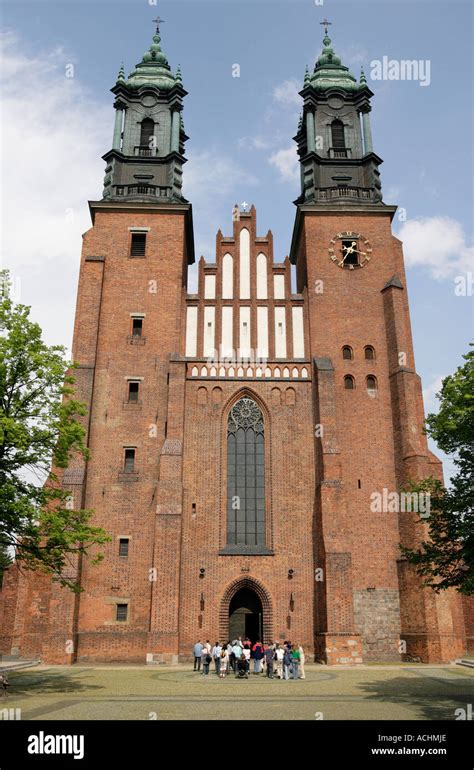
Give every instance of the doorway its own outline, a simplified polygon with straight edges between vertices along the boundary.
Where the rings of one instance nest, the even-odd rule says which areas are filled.
[[[229,639],[232,641],[240,636],[244,640],[247,636],[253,644],[259,639],[263,640],[262,604],[256,592],[248,587],[243,587],[235,594],[230,603],[229,608]]]

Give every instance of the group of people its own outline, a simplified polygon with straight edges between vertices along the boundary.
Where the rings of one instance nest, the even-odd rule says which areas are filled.
[[[206,642],[197,641],[193,647],[194,663],[194,671],[200,672],[204,675],[208,675],[210,666],[213,661],[216,675],[223,678],[232,673],[239,678],[248,678],[253,659],[253,674],[258,675],[266,672],[267,678],[291,679],[305,679],[305,657],[303,647],[298,643],[285,642],[264,644],[258,639],[253,645],[250,639],[239,637],[233,641],[222,644],[217,640],[213,647],[208,639]]]

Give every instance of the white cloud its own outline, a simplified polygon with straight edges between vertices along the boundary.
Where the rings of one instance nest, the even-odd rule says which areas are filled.
[[[288,149],[282,149],[272,154],[269,159],[269,163],[277,168],[280,174],[282,181],[297,182],[299,178],[299,168],[298,159],[295,146]]]
[[[273,98],[275,102],[281,105],[292,107],[295,106],[302,107],[302,101],[299,92],[302,88],[302,83],[300,83],[294,79],[289,79],[284,81],[280,84],[274,87],[273,94]]]
[[[253,187],[258,184],[258,179],[241,167],[229,157],[216,149],[193,151],[184,170],[183,192],[186,198],[192,202],[193,211],[196,263],[188,269],[188,291],[192,293],[197,291],[197,268],[199,259],[202,254],[209,263],[215,261],[215,235],[218,222],[222,222],[224,227],[232,228],[232,208],[237,201],[235,197],[235,190],[237,186]],[[252,198],[248,194],[247,199]]]
[[[336,49],[336,53],[340,56],[342,63],[347,66],[351,66],[354,68],[358,65],[368,64],[370,57],[367,48],[359,44],[352,44],[346,48],[342,48],[340,51]],[[353,72],[354,75],[359,73]]]
[[[275,145],[275,138],[267,135],[264,139],[260,136],[250,137],[240,137],[237,144],[239,148],[248,150],[250,149],[261,150],[265,150],[270,148]]]
[[[101,198],[104,163],[100,157],[109,146],[113,127],[113,109],[97,102],[81,84],[77,77],[67,79],[65,67],[74,59],[59,48],[40,54],[24,53],[29,48],[21,44],[16,35],[10,32],[0,35],[2,53],[1,88],[3,108],[1,158],[4,180],[2,208],[3,218],[2,250],[5,262],[15,280],[21,282],[20,301],[33,306],[33,317],[43,326],[46,341],[70,345],[82,233],[91,226],[86,200]]]
[[[184,191],[185,197],[193,201],[193,206],[196,200],[200,208],[212,211],[215,207],[217,197],[221,199],[226,198],[230,195],[237,185],[255,185],[259,182],[256,177],[242,168],[231,158],[216,150],[209,149],[195,152],[189,155],[189,161],[185,168]]]
[[[406,264],[410,267],[423,267],[430,271],[431,275],[437,279],[444,279],[453,277],[473,270],[474,260],[474,248],[466,242],[466,238],[461,224],[457,221],[448,217],[437,216],[410,220],[403,224],[398,234],[399,239],[403,241]]]
[[[93,98],[77,76],[66,78],[66,66],[74,61],[74,53],[59,48],[33,53],[13,32],[0,35],[2,62],[0,86],[3,104],[1,159],[4,181],[2,250],[5,264],[10,270],[15,289],[15,300],[32,306],[32,317],[41,324],[46,342],[69,346],[71,342],[79,265],[83,234],[91,225],[87,201],[101,199],[105,164],[101,157],[111,146],[114,118],[111,95],[104,94],[103,104]],[[234,185],[256,185],[257,179],[220,152],[202,151],[193,154],[184,172],[185,195],[190,199],[197,214],[195,224],[197,255],[203,254],[214,260],[216,208],[228,204],[230,223]]]
[[[400,196],[402,192],[402,188],[396,185],[392,185],[387,188],[384,192],[384,201],[387,201],[391,203],[400,199]]]
[[[432,413],[437,413],[439,409],[439,401],[436,397],[436,394],[440,392],[442,386],[442,382],[446,375],[435,374],[432,378],[431,382],[423,389],[423,399],[425,410],[425,414]]]

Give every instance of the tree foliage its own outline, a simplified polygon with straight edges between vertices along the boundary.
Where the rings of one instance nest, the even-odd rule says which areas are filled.
[[[426,422],[426,431],[444,452],[452,454],[457,471],[451,481],[451,486],[447,489],[437,480],[429,478],[410,486],[413,491],[429,491],[431,496],[431,512],[428,521],[428,537],[416,551],[401,547],[404,556],[417,567],[417,571],[425,578],[426,583],[438,591],[451,587],[457,588],[461,593],[470,594],[474,593],[474,513],[473,509],[474,491],[474,350],[470,350],[464,357],[465,363],[444,380],[438,397],[441,401],[439,412],[428,416]]]
[[[68,364],[63,346],[48,346],[43,342],[41,327],[30,319],[30,307],[12,302],[7,272],[0,273],[0,414],[0,549],[15,550],[15,558],[19,566],[49,573],[62,584],[79,591],[79,587],[69,575],[77,555],[87,553],[91,547],[103,544],[110,539],[103,529],[90,525],[91,511],[71,508],[70,492],[60,486],[60,472],[67,468],[73,456],[88,458],[88,451],[84,443],[85,429],[80,419],[86,414],[85,405],[74,399],[74,366]],[[100,560],[103,554],[95,553],[92,560]]]

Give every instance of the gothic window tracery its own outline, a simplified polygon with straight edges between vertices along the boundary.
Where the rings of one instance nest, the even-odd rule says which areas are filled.
[[[264,421],[262,412],[254,400],[248,397],[243,397],[236,402],[230,411],[227,423],[227,544],[232,545],[265,545],[265,494]]]

